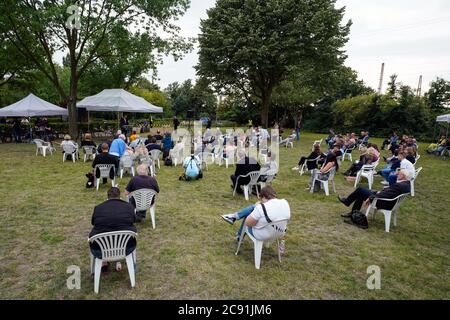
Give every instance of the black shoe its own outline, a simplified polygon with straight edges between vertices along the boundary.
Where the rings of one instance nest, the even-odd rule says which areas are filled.
[[[350,213],[342,214],[341,217],[346,218],[351,218],[352,214],[351,211]]]
[[[109,262],[107,265],[103,266],[102,265],[101,272],[102,273],[107,273],[109,270]]]
[[[338,198],[338,200],[346,206],[348,206],[347,203],[347,198],[343,197],[339,195]]]
[[[141,223],[144,219],[142,216],[136,215],[136,221],[137,223]]]

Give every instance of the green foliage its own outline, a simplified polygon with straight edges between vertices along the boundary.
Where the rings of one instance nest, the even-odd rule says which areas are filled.
[[[446,108],[450,107],[450,81],[446,80],[442,78],[438,78],[432,82],[429,90],[425,95],[427,103],[432,110],[440,112]]]
[[[268,115],[273,91],[295,67],[320,72],[342,64],[345,56],[342,50],[347,40],[351,23],[342,24],[344,9],[336,9],[334,0],[309,1],[305,0],[254,0],[248,1],[218,0],[215,7],[208,11],[208,18],[201,23],[199,62],[197,69],[199,75],[207,79],[214,85],[217,92],[228,94],[238,91],[242,92],[249,101],[253,97],[258,99],[263,124],[268,124]]]

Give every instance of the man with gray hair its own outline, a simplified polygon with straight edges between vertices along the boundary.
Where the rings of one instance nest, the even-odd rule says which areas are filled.
[[[125,196],[129,196],[133,192],[137,190],[146,189],[154,190],[158,194],[160,191],[158,184],[155,178],[148,175],[149,171],[148,172],[148,167],[145,163],[138,166],[137,171],[138,175],[132,178],[125,189]],[[137,222],[141,222],[146,216],[146,212],[136,212],[136,218]],[[136,206],[133,198],[131,198],[130,202],[135,208]]]
[[[407,194],[411,192],[411,187],[410,180],[413,178],[411,173],[407,170],[400,170],[398,173],[398,177],[397,181],[394,185],[387,187],[382,191],[378,192],[369,190],[361,187],[356,190],[350,195],[346,198],[338,196],[339,201],[348,207],[353,204],[352,212],[355,211],[360,211],[364,202],[368,205],[372,202],[375,197],[381,199],[394,199],[398,197],[403,194]],[[377,204],[377,209],[392,210],[395,204],[395,201],[378,201]],[[344,217],[350,217],[352,213],[341,215]]]

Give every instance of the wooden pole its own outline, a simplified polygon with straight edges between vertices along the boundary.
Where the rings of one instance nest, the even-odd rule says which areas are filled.
[[[382,63],[381,73],[380,76],[380,80],[378,90],[378,94],[382,95],[382,89],[384,77],[385,63]]]

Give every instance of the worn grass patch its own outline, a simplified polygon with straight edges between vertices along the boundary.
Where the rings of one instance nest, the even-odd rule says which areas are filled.
[[[312,144],[321,135],[305,134],[293,149],[281,149],[281,171],[274,185],[282,198],[286,198],[291,205],[292,217],[287,238],[287,253],[282,263],[278,263],[275,247],[263,250],[261,270],[254,270],[252,244],[246,240],[239,256],[234,256],[235,246],[234,236],[236,229],[221,221],[220,215],[238,210],[249,204],[241,197],[232,198],[229,177],[233,170],[211,165],[202,181],[189,183],[177,181],[182,169],[163,167],[157,177],[162,191],[158,199],[156,215],[157,229],[152,231],[149,220],[139,226],[137,284],[135,290],[130,288],[127,272],[109,274],[101,278],[100,295],[93,294],[93,281],[90,275],[87,236],[91,228],[90,221],[94,206],[105,200],[107,187],[101,187],[100,192],[85,189],[85,175],[90,169],[90,163],[62,163],[61,153],[45,158],[35,156],[33,145],[0,144],[0,220],[0,298],[51,299],[354,299],[450,299],[449,260],[450,248],[449,225],[449,211],[450,163],[423,153],[419,165],[425,167],[416,184],[417,198],[407,200],[399,211],[399,225],[388,234],[384,232],[384,221],[380,215],[365,232],[344,223],[339,215],[347,210],[337,200],[335,195],[311,194],[305,191],[309,176],[301,177],[290,169],[297,163],[299,156],[307,154]],[[82,289],[70,291],[66,286],[66,268],[71,265],[79,265],[82,271]],[[382,290],[371,291],[366,288],[367,266],[378,265],[382,271]],[[336,181],[338,194],[347,194],[354,189],[338,174]],[[130,179],[125,177],[119,183],[122,190]],[[346,161],[342,171],[350,165]],[[375,187],[382,188],[377,180]]]

